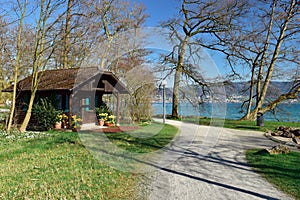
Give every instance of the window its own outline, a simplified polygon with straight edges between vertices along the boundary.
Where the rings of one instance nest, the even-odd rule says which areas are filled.
[[[66,95],[66,96],[65,100],[66,98],[65,103],[66,106],[65,111],[68,112],[69,112],[69,95]]]
[[[28,108],[30,97],[28,93],[25,93],[23,99],[23,111],[27,111],[28,109]]]
[[[57,105],[57,109],[62,110],[62,95],[60,94],[56,94]]]

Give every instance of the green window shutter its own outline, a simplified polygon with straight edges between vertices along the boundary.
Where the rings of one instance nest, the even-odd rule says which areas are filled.
[[[85,105],[86,103],[86,111],[89,111],[89,98],[86,98]]]
[[[65,111],[68,112],[69,112],[69,95],[66,95],[66,102],[65,103],[66,107]]]

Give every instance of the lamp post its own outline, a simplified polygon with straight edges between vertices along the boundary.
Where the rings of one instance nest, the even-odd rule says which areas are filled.
[[[164,79],[161,84],[163,87],[163,124],[165,124],[166,114],[166,105],[165,101],[166,97],[165,91],[165,87],[167,83],[166,79],[165,81]]]

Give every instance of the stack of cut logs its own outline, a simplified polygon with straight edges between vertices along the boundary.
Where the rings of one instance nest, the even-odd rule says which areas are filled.
[[[297,143],[295,144],[300,144],[300,129],[293,128],[291,127],[280,126],[276,128],[274,132],[271,133],[272,136],[279,136],[288,138],[292,138],[293,142]]]

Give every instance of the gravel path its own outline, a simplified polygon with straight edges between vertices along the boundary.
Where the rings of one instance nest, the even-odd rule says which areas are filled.
[[[148,199],[152,200],[181,199],[179,200],[204,199],[279,199],[294,199],[289,196],[279,191],[258,174],[253,172],[247,164],[245,160],[244,150],[255,147],[263,148],[275,146],[277,144],[265,138],[261,132],[235,130],[222,128],[195,125],[167,120],[167,123],[179,127],[180,133],[175,142],[171,145],[170,150],[160,159],[166,159],[178,154],[179,159],[166,166],[156,166],[156,170],[146,175],[147,179],[150,183],[148,187]]]

